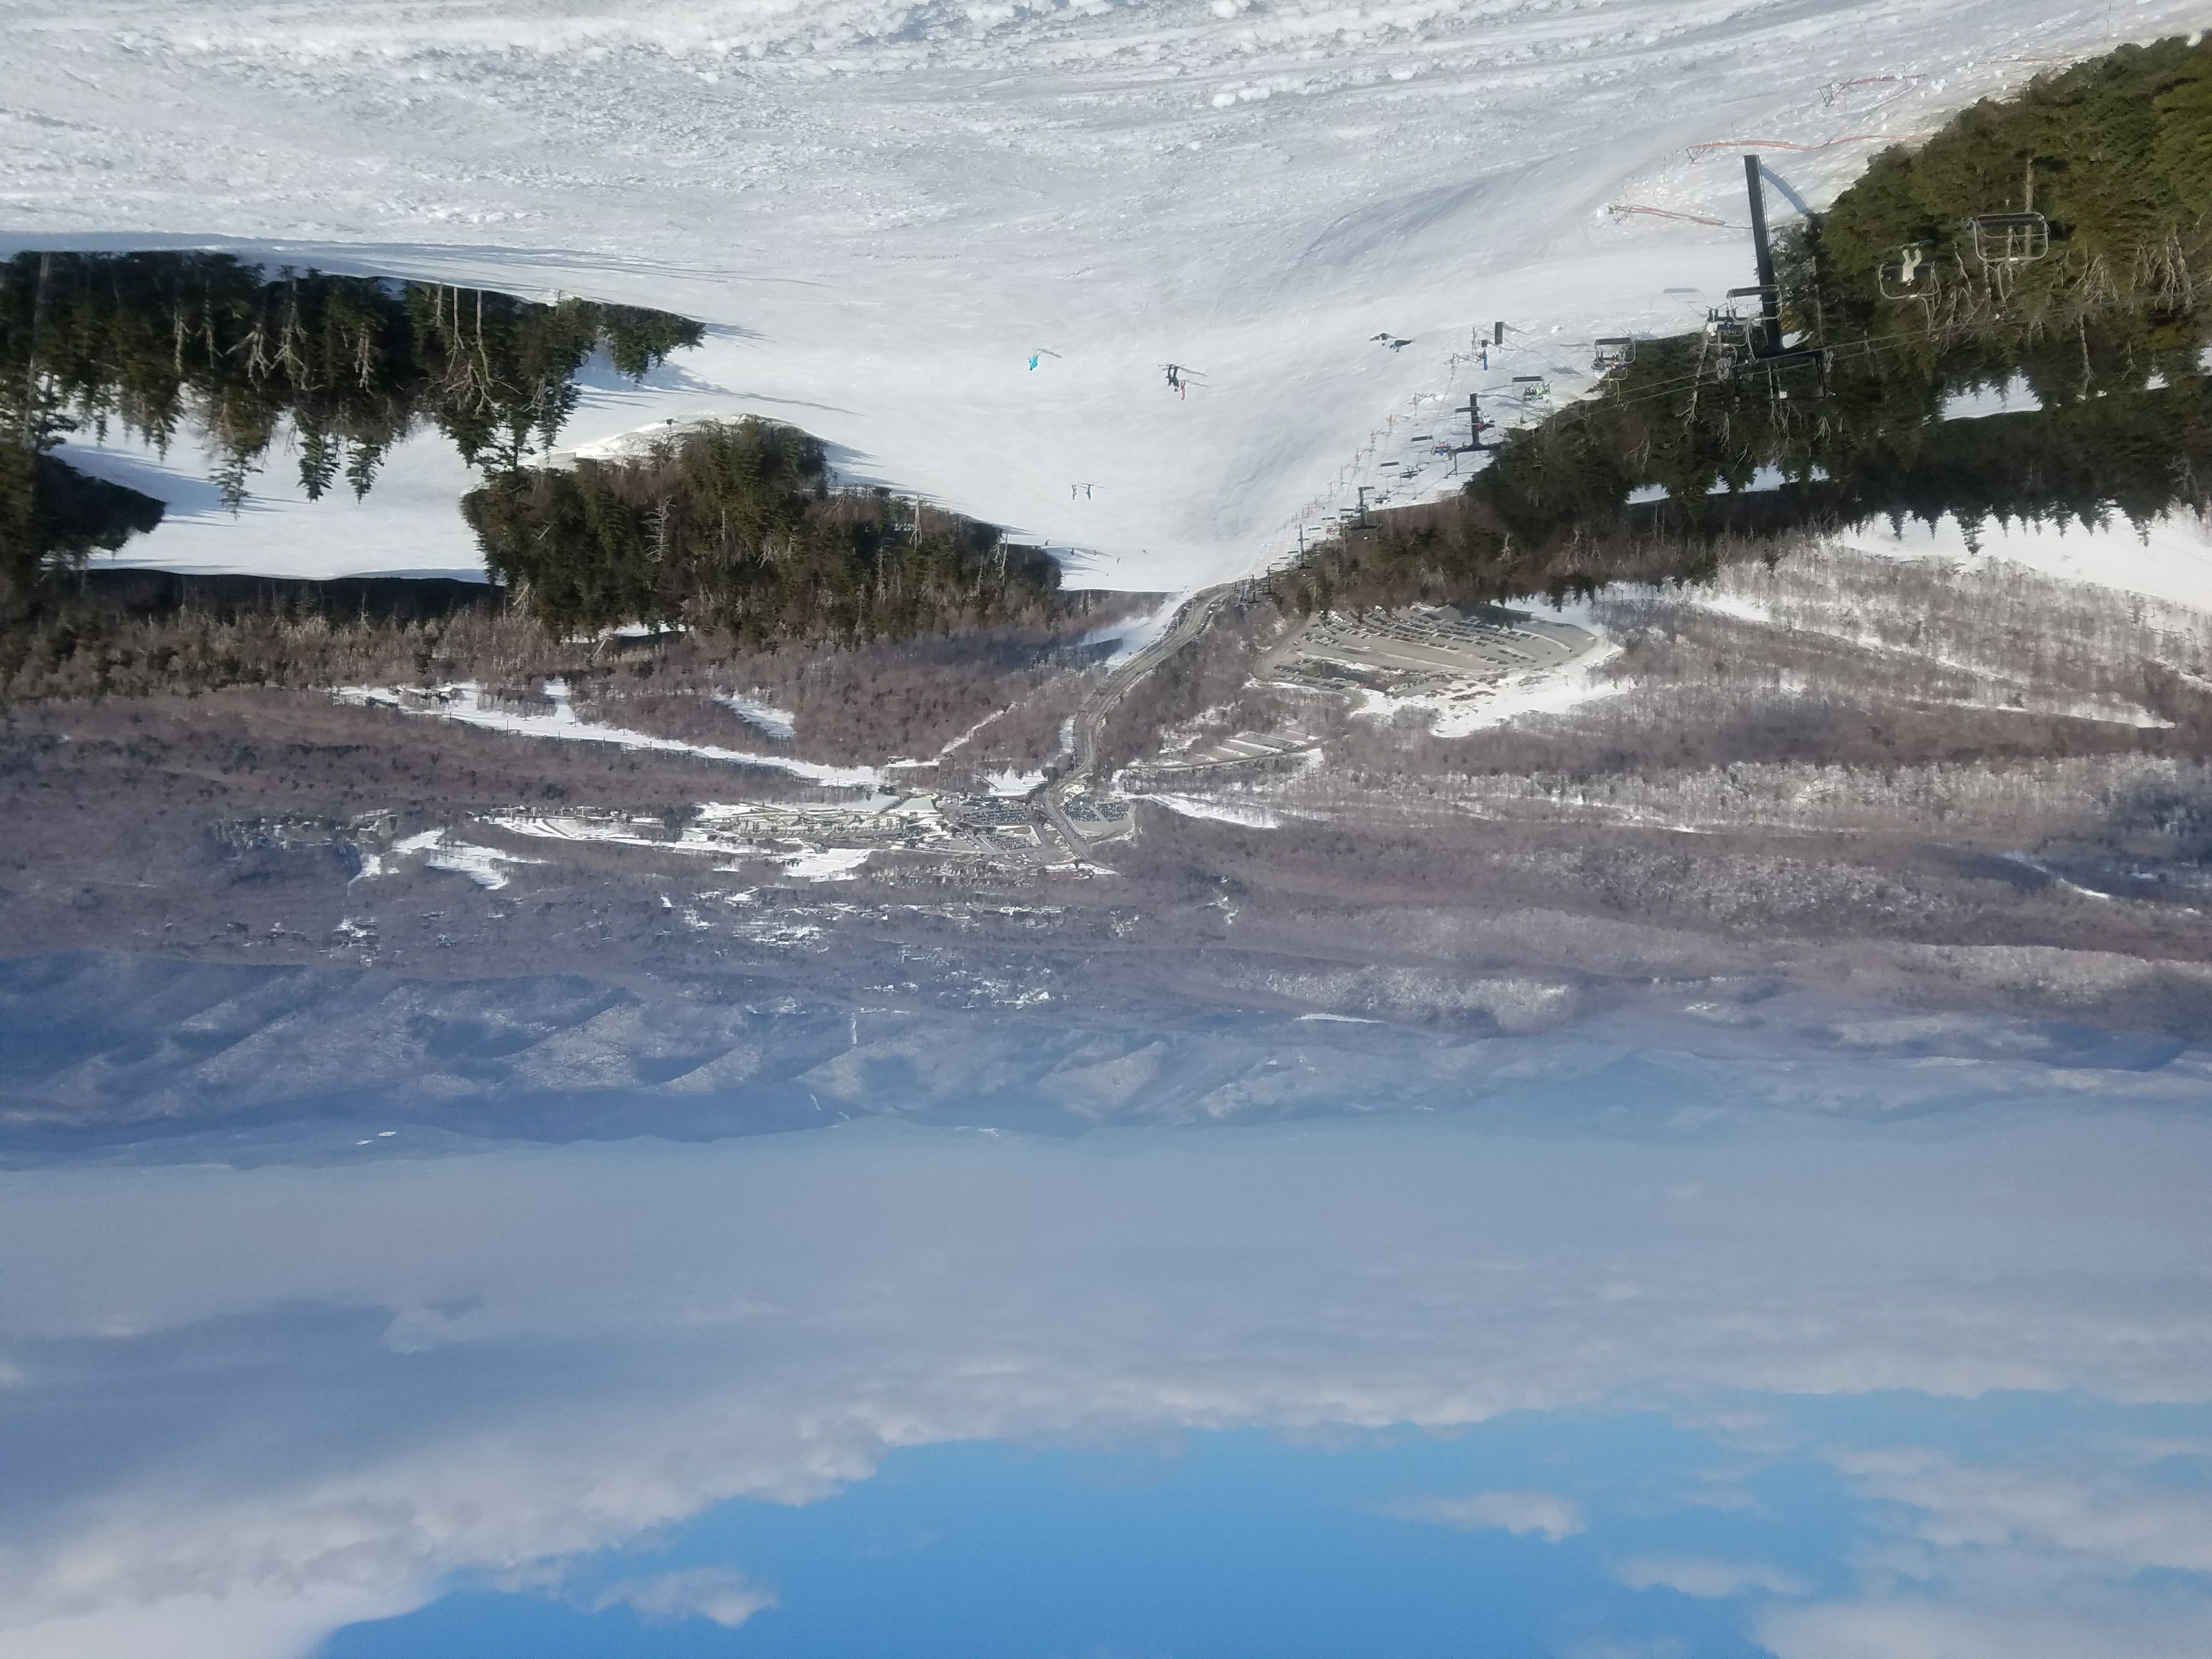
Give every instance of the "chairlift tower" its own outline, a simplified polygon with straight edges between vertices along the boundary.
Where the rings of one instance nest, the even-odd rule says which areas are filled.
[[[1483,441],[1481,434],[1486,425],[1480,418],[1477,395],[1471,392],[1464,411],[1468,417],[1470,424],[1469,443],[1454,449],[1453,453],[1486,452],[1494,447]]]
[[[1775,355],[1780,352],[1782,343],[1778,287],[1765,216],[1762,167],[1759,156],[1748,153],[1743,156],[1764,337],[1754,345],[1754,356]]]

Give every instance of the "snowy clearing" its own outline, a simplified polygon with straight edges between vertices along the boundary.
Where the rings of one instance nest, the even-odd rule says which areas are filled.
[[[311,503],[298,483],[295,461],[288,444],[280,441],[263,471],[248,480],[249,496],[234,515],[208,475],[214,464],[187,423],[163,457],[111,426],[104,442],[84,431],[57,449],[58,457],[82,471],[154,497],[167,506],[161,525],[100,564],[149,567],[199,574],[243,574],[304,579],[381,574],[486,579],[482,553],[458,508],[461,496],[481,482],[442,434],[421,431],[391,448],[368,495],[357,499],[343,484]]]
[[[1182,607],[1182,597],[1171,594],[1164,596],[1151,611],[1106,626],[1084,636],[1079,644],[1079,650],[1112,645],[1112,653],[1103,659],[1103,667],[1115,667],[1139,653],[1164,633]]]
[[[941,847],[951,836],[933,797],[878,792],[850,801],[812,804],[702,803],[695,808],[690,819],[673,832],[657,817],[637,818],[611,811],[543,812],[520,811],[493,815],[483,821],[511,835],[572,842],[593,842],[720,859],[761,859],[781,862],[787,877],[815,882],[853,879],[873,853],[890,847]]]
[[[273,260],[659,306],[705,320],[710,337],[635,388],[600,375],[559,441],[574,451],[699,418],[758,413],[821,434],[843,478],[913,490],[1068,554],[1073,584],[1182,592],[1277,562],[1369,486],[1395,502],[1455,484],[1422,444],[1470,389],[1506,399],[1515,374],[1541,374],[1562,399],[1586,388],[1594,335],[1682,328],[1749,276],[1735,145],[1754,141],[1805,201],[1827,200],[1885,135],[1909,136],[2060,59],[2201,22],[2201,8],[2160,0],[2106,13],[2066,0],[1425,0],[1362,10],[1330,0],[1216,6],[1200,0],[981,6],[939,0],[527,1],[362,10],[329,0],[22,0],[0,27],[11,74],[0,245],[20,247],[222,246]],[[366,504],[289,502],[276,467],[237,520],[210,507],[174,452],[176,518],[132,549],[133,560],[298,575],[477,568],[434,434],[398,454]],[[1509,326],[1487,368],[1473,356],[1475,329]],[[1164,383],[1168,363],[1193,372],[1187,397]]]
[[[2171,729],[2175,723],[2137,702],[2118,698],[2089,699],[2052,694],[2051,689],[2000,660],[1973,660],[1919,644],[1893,643],[1869,627],[1865,615],[1843,617],[1821,614],[1817,608],[1792,604],[1781,607],[1728,584],[1757,580],[1747,571],[1723,572],[1714,586],[1686,585],[1672,592],[1673,602],[1760,627],[1833,638],[1863,651],[1925,662],[1931,666],[1975,678],[1993,696],[1949,697],[1949,707],[2014,712],[2030,709],[2039,713],[2147,729]],[[1972,567],[1985,572],[2002,566],[1993,561]]]
[[[713,699],[765,735],[779,742],[791,742],[795,738],[796,717],[795,713],[762,703],[744,696],[737,694],[718,694]]]
[[[793,878],[817,881],[853,879],[871,854],[868,849],[833,848],[789,855],[785,860],[785,872]]]
[[[439,829],[409,836],[395,843],[386,854],[369,854],[356,880],[372,879],[393,873],[389,861],[419,856],[425,867],[463,875],[481,888],[494,891],[507,885],[510,878],[501,865],[542,864],[544,860],[478,844],[449,841],[447,830]]]
[[[2165,514],[2140,533],[2120,514],[2094,532],[2079,526],[1985,523],[1978,533],[1978,555],[1969,550],[1962,526],[1948,514],[1933,526],[1909,520],[1899,534],[1879,524],[1832,537],[1837,545],[1885,557],[1954,562],[2010,562],[2060,580],[2087,583],[2203,611],[2212,611],[2212,524],[2187,512]]]
[[[1566,661],[1473,684],[1452,692],[1400,695],[1377,690],[1361,691],[1355,714],[1387,721],[1404,711],[1417,711],[1431,717],[1433,734],[1448,738],[1464,737],[1530,715],[1562,713],[1589,702],[1619,695],[1627,688],[1599,678],[1597,672],[1621,654],[1619,644],[1608,636],[1589,604],[1577,603],[1558,605],[1523,599],[1512,607],[1538,620],[1579,629],[1592,635],[1595,642]]]
[[[1273,829],[1279,827],[1281,820],[1278,813],[1266,807],[1233,804],[1218,799],[1172,793],[1144,794],[1137,798],[1187,817],[1219,821],[1249,828]]]

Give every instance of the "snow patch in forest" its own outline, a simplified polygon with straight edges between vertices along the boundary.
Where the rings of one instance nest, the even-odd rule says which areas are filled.
[[[442,845],[428,854],[423,860],[426,867],[464,875],[478,886],[492,891],[507,886],[509,878],[501,866],[507,864],[540,864],[544,860],[513,854],[497,848],[467,842],[453,842]]]
[[[1998,414],[2034,412],[2045,407],[2023,375],[2016,371],[2008,380],[1994,386],[1977,386],[1948,393],[1941,404],[1936,419],[1943,422],[1981,418]]]
[[[449,830],[440,828],[410,836],[394,843],[386,854],[368,855],[354,880],[374,879],[392,873],[392,862],[418,857],[425,868],[460,874],[489,891],[507,886],[510,878],[501,865],[541,864],[546,861],[479,844],[448,840]]]
[[[1756,467],[1750,479],[1738,489],[1724,480],[1713,483],[1706,490],[1707,496],[1758,494],[1778,490],[1793,481],[1778,467],[1770,465]],[[1637,487],[1626,496],[1626,505],[1649,504],[1672,499],[1672,494],[1664,485],[1654,483]],[[1816,465],[1809,470],[1808,479],[1817,482],[1826,479],[1826,472]]]
[[[1009,708],[1002,708],[987,714],[969,727],[947,742],[939,752],[935,760],[941,761],[949,757],[987,727],[1009,712]],[[899,762],[896,765],[926,765],[932,763],[915,762]]]
[[[561,841],[620,845],[679,854],[777,861],[797,879],[849,879],[875,852],[895,847],[928,848],[952,838],[933,797],[878,792],[850,801],[825,803],[702,803],[690,809],[688,818],[672,830],[663,818],[609,811],[546,813],[526,810],[488,815],[483,821],[509,834]]]
[[[1219,821],[1249,828],[1273,829],[1280,827],[1280,816],[1267,808],[1178,793],[1162,793],[1139,795],[1139,799],[1187,817]]]
[[[338,701],[364,707],[383,707],[459,724],[531,737],[610,744],[622,748],[688,755],[735,765],[778,770],[817,783],[844,787],[883,782],[882,768],[859,766],[836,766],[693,743],[583,720],[575,711],[566,684],[556,678],[544,682],[548,705],[544,713],[526,713],[496,706],[481,684],[470,681],[428,690],[368,686],[341,687],[332,694]]]
[[[1093,649],[1109,644],[1114,647],[1103,665],[1114,667],[1139,653],[1166,631],[1188,597],[1187,593],[1164,595],[1158,605],[1142,614],[1108,625],[1085,635],[1079,642],[1079,649]]]
[[[743,720],[776,741],[789,742],[794,739],[797,717],[793,712],[775,708],[740,694],[718,694],[714,695],[714,701],[734,713]]]
[[[1685,605],[1760,626],[1778,626],[1774,612],[1766,605],[1745,594],[1721,592],[1708,586],[1692,585],[1682,587],[1676,596]]]
[[[786,873],[796,878],[819,881],[853,879],[871,854],[867,848],[830,848],[789,855],[783,860]]]

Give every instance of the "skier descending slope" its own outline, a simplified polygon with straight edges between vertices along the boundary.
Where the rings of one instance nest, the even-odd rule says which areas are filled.
[[[1164,365],[1166,382],[1170,388],[1176,391],[1180,397],[1187,400],[1189,386],[1194,381],[1204,378],[1200,373],[1174,363]]]

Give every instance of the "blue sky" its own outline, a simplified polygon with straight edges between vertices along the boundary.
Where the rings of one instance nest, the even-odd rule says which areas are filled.
[[[1911,1448],[1985,1471],[2044,1470],[2122,1445],[2163,1444],[2150,1480],[2203,1502],[2212,1420],[2202,1409],[2114,1407],[2075,1397],[2014,1395],[1969,1401],[1887,1392],[1859,1397],[1733,1398],[1702,1402],[1705,1413],[1519,1413],[1449,1434],[1344,1431],[1300,1443],[1261,1431],[1173,1435],[1120,1450],[966,1443],[894,1451],[871,1478],[803,1507],[744,1501],[720,1504],[645,1550],[613,1551],[564,1564],[558,1581],[514,1592],[463,1587],[404,1617],[352,1626],[332,1637],[321,1659],[474,1659],[505,1652],[554,1659],[879,1656],[883,1659],[1102,1659],[1105,1656],[1304,1659],[1340,1655],[1733,1658],[1769,1652],[1758,1637],[1763,1614],[1846,1604],[1862,1586],[1868,1560],[1913,1534],[1917,1509],[1859,1489],[1836,1465],[1837,1450]],[[2212,1606],[2205,1572],[2106,1571],[2106,1593]],[[1960,1598],[1936,1572],[1916,1598],[1938,1608]],[[735,1593],[716,1618],[688,1612],[685,1598]]]

